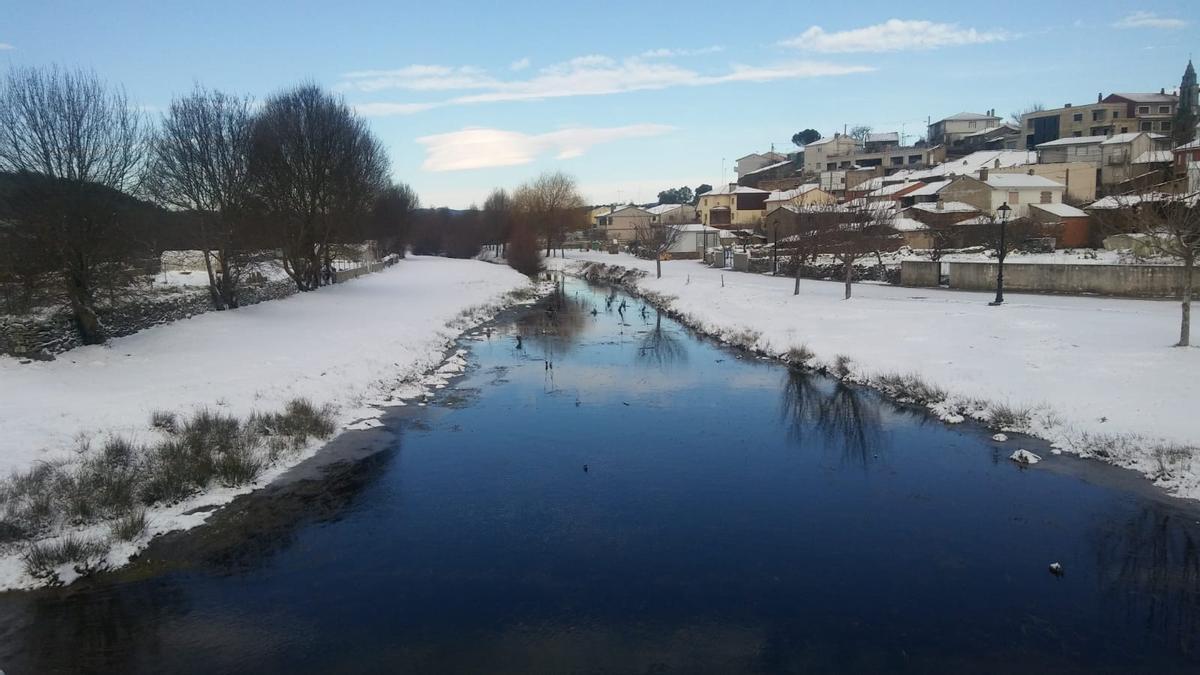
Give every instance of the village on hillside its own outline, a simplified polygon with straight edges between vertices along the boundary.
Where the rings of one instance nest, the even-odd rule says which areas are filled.
[[[794,135],[795,152],[752,152],[735,160],[735,182],[665,190],[656,204],[622,204],[594,207],[589,214],[592,229],[576,234],[579,241],[603,241],[607,249],[639,251],[676,259],[700,258],[717,267],[819,278],[857,278],[978,290],[995,286],[996,271],[975,269],[1010,256],[1010,262],[1094,266],[1085,274],[1009,267],[1006,282],[1009,289],[1165,297],[1177,295],[1183,278],[1162,264],[1190,264],[1179,244],[1144,216],[1157,205],[1195,200],[1200,187],[1200,154],[1197,75],[1189,59],[1176,91],[1098,94],[1095,103],[1066,103],[1050,110],[1038,105],[1006,120],[994,111],[956,113],[930,123],[924,136],[907,146],[898,132],[857,127],[824,136],[811,128]],[[1104,264],[1157,265],[1157,274],[1136,277],[1095,267]],[[998,233],[1002,223],[1008,237],[1002,244]]]

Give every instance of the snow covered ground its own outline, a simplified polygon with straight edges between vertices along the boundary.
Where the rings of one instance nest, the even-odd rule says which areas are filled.
[[[447,347],[463,330],[490,317],[515,291],[532,289],[528,279],[507,267],[477,261],[411,257],[384,271],[320,290],[226,312],[212,312],[114,340],[107,345],[84,347],[64,353],[55,361],[26,363],[0,355],[0,474],[27,469],[39,461],[70,457],[80,435],[100,441],[111,433],[137,440],[151,439],[150,414],[157,409],[186,414],[205,407],[242,418],[255,411],[271,413],[297,397],[336,406],[342,426],[365,429],[388,405],[399,405],[465,367],[460,354],[444,359]],[[247,489],[217,490],[177,506],[150,512],[151,533],[202,523],[205,514],[184,516],[185,510],[226,501]],[[0,589],[30,585],[17,559],[0,557]],[[259,481],[260,485],[286,467],[276,467]]]
[[[1004,307],[989,307],[990,294],[856,283],[853,300],[843,301],[841,283],[802,280],[800,296],[792,296],[793,279],[712,269],[693,261],[664,261],[662,279],[654,279],[654,262],[622,254],[571,252],[565,261],[551,260],[548,265],[578,269],[588,260],[647,272],[636,284],[700,330],[737,342],[752,341],[757,349],[779,355],[803,344],[815,353],[817,363],[831,364],[839,354],[850,357],[854,380],[878,384],[880,375],[912,373],[949,393],[947,400],[933,409],[949,421],[989,416],[998,405],[1029,412],[1024,421],[1005,430],[1033,433],[1065,450],[1137,469],[1177,495],[1200,499],[1200,466],[1193,467],[1192,456],[1200,452],[1200,426],[1195,415],[1200,386],[1200,348],[1171,348],[1178,336],[1180,311],[1178,302],[1007,293]]]

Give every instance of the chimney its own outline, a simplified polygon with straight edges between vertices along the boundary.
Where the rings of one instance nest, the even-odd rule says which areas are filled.
[[[936,210],[941,211],[945,210],[944,209],[944,203],[941,197],[939,197],[936,203]]]
[[[979,180],[986,182],[989,176],[989,169],[986,167],[982,167],[979,171]]]
[[[1166,94],[1165,93],[1165,88],[1160,88],[1160,95]]]
[[[1062,107],[1067,108],[1071,108],[1072,106],[1072,104],[1071,103],[1067,103]]]
[[[1097,103],[1099,103],[1103,101],[1103,99],[1102,92],[1098,92],[1097,97]]]
[[[1029,170],[1028,168],[1027,174],[1031,176],[1035,175],[1035,170],[1031,168]]]
[[[994,161],[994,163],[993,168],[998,169],[1000,168],[1000,159],[997,157]]]

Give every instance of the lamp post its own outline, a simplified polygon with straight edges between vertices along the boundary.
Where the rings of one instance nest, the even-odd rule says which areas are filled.
[[[777,275],[778,239],[777,235],[778,223],[772,223],[772,237],[773,241],[772,252],[772,276]]]
[[[998,251],[997,290],[995,300],[988,305],[992,306],[1000,306],[1003,302],[1003,271],[1004,261],[1006,257],[1006,223],[1012,209],[1005,201],[1001,206],[997,208],[997,212],[1000,222],[1000,237]]]

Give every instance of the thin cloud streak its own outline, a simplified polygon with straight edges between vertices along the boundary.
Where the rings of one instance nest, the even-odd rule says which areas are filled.
[[[709,86],[734,82],[756,82],[844,75],[873,71],[874,67],[811,61],[796,61],[766,66],[733,65],[721,74],[705,74],[668,62],[650,61],[635,57],[618,60],[602,55],[587,55],[542,68],[526,79],[499,80],[474,67],[413,66],[387,71],[363,71],[347,74],[339,88],[371,92],[389,89],[414,91],[458,90],[466,93],[441,101],[420,103],[394,102],[358,104],[357,109],[364,115],[376,116],[409,114],[443,106],[614,94],[679,87]]]
[[[694,49],[681,48],[683,49],[663,48],[655,49],[642,52],[639,56],[643,58],[669,58],[695,56],[723,52],[726,47],[719,45],[715,45],[707,47]]]
[[[557,159],[568,159],[581,156],[594,146],[623,140],[661,135],[676,130],[672,126],[657,124],[637,124],[618,127],[576,127],[540,134],[532,134],[488,128],[466,128],[459,131],[420,137],[415,141],[425,147],[426,156],[421,169],[431,172],[457,171],[528,164],[544,155],[551,154]]]
[[[0,42],[0,51],[11,50],[17,49],[12,44]]]
[[[1114,27],[1122,29],[1148,28],[1173,30],[1186,27],[1189,23],[1182,19],[1163,17],[1154,12],[1142,11],[1136,11],[1113,23]]]
[[[918,20],[891,19],[883,23],[844,31],[828,32],[819,26],[813,25],[798,36],[779,42],[780,46],[821,53],[877,53],[901,51],[925,51],[945,47],[992,43],[1014,39],[1013,35],[1004,31],[981,31],[952,24]]]

